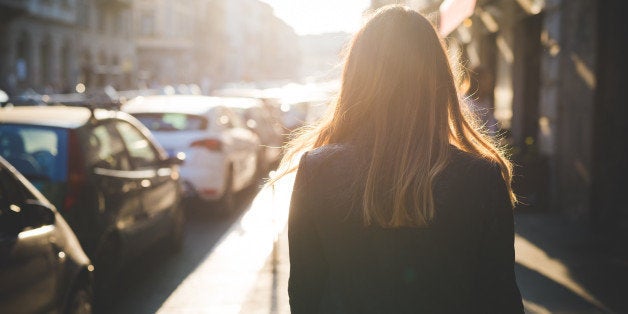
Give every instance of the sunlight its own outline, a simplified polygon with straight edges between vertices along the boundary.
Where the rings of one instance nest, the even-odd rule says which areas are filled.
[[[586,289],[573,279],[568,268],[559,260],[552,258],[543,250],[516,233],[515,240],[516,263],[524,266],[544,276],[567,289],[598,308],[607,312],[611,311]]]
[[[526,313],[537,314],[551,314],[551,311],[550,311],[546,308],[536,303],[524,299],[523,302],[524,307],[526,311]]]
[[[300,35],[342,31],[347,32],[354,32],[361,26],[363,13],[368,7],[371,1],[365,0],[347,0],[343,1],[327,0],[312,1],[300,0],[262,0],[274,7],[275,15],[280,18],[293,27],[296,33]]]
[[[258,277],[259,272],[272,252],[274,243],[287,224],[290,199],[294,178],[293,174],[284,177],[276,183],[274,188],[265,187],[258,193],[244,216],[228,230],[215,247],[198,267],[186,277],[162,305],[157,313],[168,313],[174,310],[184,309],[190,312],[227,313],[239,313],[243,302],[247,296],[247,292],[253,288]]]
[[[586,63],[576,54],[572,52],[571,59],[574,64],[576,71],[588,87],[592,90],[596,89],[597,82],[596,75]]]

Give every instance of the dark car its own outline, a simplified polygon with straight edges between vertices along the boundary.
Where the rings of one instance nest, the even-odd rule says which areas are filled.
[[[84,250],[94,263],[97,290],[106,291],[122,266],[148,248],[158,244],[176,251],[182,244],[184,218],[181,206],[181,194],[178,165],[181,161],[175,157],[168,157],[164,150],[156,143],[147,129],[136,119],[122,112],[79,107],[52,106],[48,107],[17,107],[0,109],[0,154],[24,175],[53,203],[75,232]]]
[[[92,286],[92,274],[93,268],[73,232],[51,203],[0,156],[0,313],[42,313],[46,312],[69,313],[91,313],[93,299]]]

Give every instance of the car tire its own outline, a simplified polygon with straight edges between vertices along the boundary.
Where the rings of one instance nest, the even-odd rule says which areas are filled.
[[[185,216],[182,208],[179,205],[173,214],[172,221],[172,229],[168,237],[170,253],[175,254],[181,252],[185,236]]]
[[[72,289],[68,297],[67,302],[67,307],[64,312],[68,314],[90,314],[94,312],[94,296],[92,287],[90,283],[86,280],[80,280]]]
[[[99,304],[107,304],[113,297],[113,288],[116,279],[121,270],[120,255],[120,246],[117,237],[113,236],[109,236],[102,241],[95,255],[94,263],[95,269],[94,273],[95,277],[96,299]]]
[[[229,214],[234,210],[235,206],[235,201],[233,185],[233,168],[234,167],[230,166],[225,179],[225,188],[223,194],[218,203],[219,212],[225,215]]]
[[[256,167],[256,172],[255,176],[256,178],[260,177],[264,177],[266,174],[267,169],[266,152],[266,147],[261,147],[257,154]],[[256,180],[254,178],[252,181]]]

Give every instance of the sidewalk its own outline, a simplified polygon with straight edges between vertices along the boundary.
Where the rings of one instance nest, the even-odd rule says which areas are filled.
[[[293,178],[288,178],[277,186],[276,190],[264,189],[257,194],[250,207],[224,235],[220,241],[195,269],[184,279],[161,306],[157,313],[279,314],[290,313],[287,292],[289,268],[287,229],[288,210]],[[628,255],[622,255],[612,249],[605,240],[593,234],[588,226],[573,222],[560,215],[543,213],[516,213],[515,220],[516,275],[527,313],[628,313]]]
[[[515,218],[516,226],[516,274],[527,313],[628,313],[628,260],[614,253],[603,245],[603,239],[598,238],[585,226],[570,221],[561,215],[540,213],[518,213]],[[259,273],[254,287],[247,295],[240,312],[246,314],[279,314],[290,313],[287,292],[289,269],[287,234],[285,229],[279,238],[273,253]]]
[[[585,224],[571,221],[565,217],[555,214],[531,213],[516,214],[516,271],[518,283],[524,299],[524,303],[529,313],[628,313],[628,259],[608,245],[605,239],[596,236]]]
[[[258,313],[280,313],[270,311],[279,306],[287,311],[287,298],[271,297],[287,291],[287,271],[288,264],[287,251],[287,236],[284,231],[287,224],[290,197],[294,176],[289,176],[276,183],[276,189],[264,188],[256,196],[250,206],[223,236],[215,247],[192,272],[178,286],[161,306],[156,313],[208,313],[227,314],[248,313],[259,307]],[[268,265],[278,251],[283,265],[281,269],[286,271],[281,277],[272,277],[272,271]],[[269,308],[264,302],[257,303],[249,301],[249,294],[269,304]],[[261,289],[260,292],[250,294],[254,289]],[[248,307],[251,302],[253,307]]]
[[[259,273],[255,287],[248,293],[247,298],[241,309],[241,314],[290,314],[288,294],[289,260],[287,228],[280,236],[274,247],[273,253]]]

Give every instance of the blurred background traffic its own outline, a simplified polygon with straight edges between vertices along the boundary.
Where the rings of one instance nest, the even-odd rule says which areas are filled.
[[[291,184],[274,191],[259,188],[282,157],[282,147],[294,131],[319,119],[339,89],[343,48],[368,13],[386,4],[403,3],[427,15],[444,38],[460,78],[462,96],[487,130],[507,146],[516,165],[514,187],[522,202],[517,207],[517,274],[528,313],[582,313],[627,312],[628,249],[628,210],[622,198],[628,186],[628,122],[626,86],[628,34],[620,0],[419,0],[393,1],[183,0],[0,0],[0,313],[57,311],[86,313],[91,311],[141,313],[193,310],[217,313],[287,313],[285,290],[287,268],[284,225]],[[226,267],[230,263],[250,273]]]

